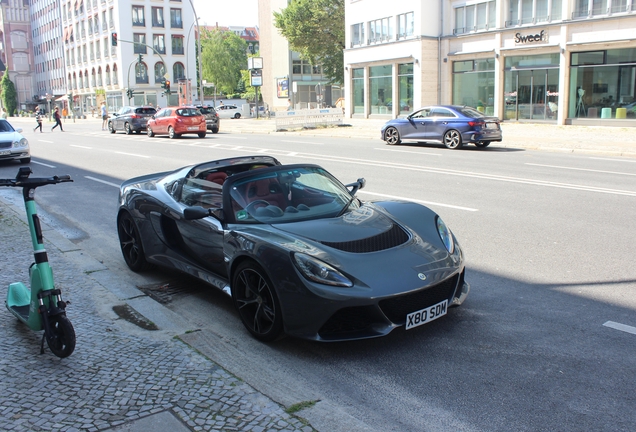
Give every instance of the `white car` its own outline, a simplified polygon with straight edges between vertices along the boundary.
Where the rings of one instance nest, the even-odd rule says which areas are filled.
[[[237,119],[241,117],[241,109],[235,105],[220,105],[216,107],[217,114],[218,113],[220,118],[233,118]]]
[[[14,129],[12,125],[5,119],[0,119],[0,160],[19,160],[22,164],[30,163],[31,159],[29,143],[27,139],[21,134],[23,128]]]

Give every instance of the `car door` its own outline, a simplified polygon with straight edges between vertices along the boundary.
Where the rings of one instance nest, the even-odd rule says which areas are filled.
[[[123,129],[123,126],[122,117],[126,111],[126,107],[122,107],[113,117],[112,121],[115,130],[119,130]]]
[[[444,107],[436,107],[431,110],[429,118],[426,124],[426,130],[425,135],[427,139],[431,140],[442,141],[444,135],[448,130],[453,129],[457,130],[461,133],[464,129],[464,120],[459,118],[450,110]]]
[[[179,234],[183,241],[182,250],[192,261],[212,272],[221,276],[226,277],[226,267],[223,250],[224,231],[222,223],[212,215],[201,219],[191,220],[186,220],[182,217],[176,219],[176,224]],[[206,208],[220,209],[222,205],[222,185],[200,178],[185,178],[180,193],[179,202],[185,206],[200,206]]]
[[[400,132],[402,139],[425,139],[426,125],[429,120],[429,116],[431,109],[427,107],[419,110],[410,115],[402,125]]]
[[[167,108],[164,108],[156,117],[156,129],[155,133],[162,134],[168,133],[167,132],[167,128],[168,116],[171,111]]]

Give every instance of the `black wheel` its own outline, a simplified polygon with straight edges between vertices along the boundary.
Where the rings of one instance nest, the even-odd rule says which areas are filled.
[[[133,132],[129,123],[127,121],[124,125],[124,130],[127,135],[129,135]]]
[[[216,134],[217,133],[219,132],[219,128],[217,127],[213,127],[212,129],[212,133]]]
[[[22,158],[20,159],[20,163],[25,164],[27,164],[31,162],[31,157],[26,157],[28,158]]]
[[[450,149],[459,149],[462,145],[462,141],[461,136],[459,132],[455,130],[448,130],[444,135],[443,142],[446,147]]]
[[[392,145],[400,144],[401,142],[400,136],[398,131],[397,129],[393,127],[389,127],[385,132],[385,140],[387,144]]]
[[[169,126],[168,130],[168,134],[170,139],[175,139],[180,137],[180,135],[176,133],[175,132],[172,126]]]
[[[53,354],[60,358],[64,358],[70,356],[74,351],[76,340],[74,329],[71,323],[65,315],[57,315],[50,318],[51,334],[46,339],[49,347]]]
[[[206,132],[200,132],[199,134],[198,132],[198,137],[201,138],[205,138],[206,136]]]
[[[155,135],[151,128],[149,126],[147,129],[147,135],[152,138],[152,137],[156,136]]]
[[[490,143],[489,141],[480,141],[475,143],[475,145],[479,148],[483,148],[487,147]]]
[[[281,335],[283,327],[282,312],[274,288],[263,270],[255,263],[251,261],[245,261],[239,265],[234,275],[232,286],[233,299],[242,321],[247,329],[256,339],[266,342],[273,341]]]
[[[150,267],[145,258],[140,235],[131,214],[123,212],[119,218],[118,225],[118,234],[122,253],[126,263],[131,270],[135,272],[142,271]]]
[[[109,121],[108,124],[108,128],[110,132],[114,134],[115,132],[116,134],[116,130],[113,125],[112,121]]]
[[[241,114],[239,113],[235,113],[234,117],[235,119],[239,119],[241,116]]]

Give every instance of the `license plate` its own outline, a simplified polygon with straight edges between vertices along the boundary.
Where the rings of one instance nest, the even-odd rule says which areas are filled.
[[[430,322],[442,316],[446,315],[447,311],[447,305],[448,301],[446,300],[429,307],[420,310],[415,312],[409,313],[406,317],[406,330],[408,330]]]
[[[486,128],[489,129],[499,129],[498,124],[496,123],[486,123]]]
[[[188,127],[188,130],[199,130],[199,127],[197,126],[192,126]]]
[[[0,155],[7,155],[11,154],[11,151],[9,150],[3,150],[5,151],[0,151]]]

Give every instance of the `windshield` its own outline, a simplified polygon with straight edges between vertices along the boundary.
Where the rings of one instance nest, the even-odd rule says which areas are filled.
[[[477,110],[473,108],[469,107],[462,107],[457,109],[462,114],[467,117],[479,118],[484,117],[484,114]]]
[[[265,169],[261,172],[257,168],[252,176],[238,180],[232,186],[230,192],[232,211],[237,223],[283,223],[337,216],[345,207],[349,205],[352,198],[349,192],[341,183],[322,168],[314,166],[288,166]]]
[[[198,109],[194,108],[180,108],[176,110],[177,115],[187,117],[191,117],[200,116],[201,114]]]

